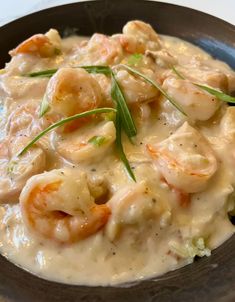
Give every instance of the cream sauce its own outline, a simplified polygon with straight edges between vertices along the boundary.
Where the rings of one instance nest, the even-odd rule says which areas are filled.
[[[62,244],[47,240],[27,227],[23,219],[19,203],[9,203],[7,199],[0,205],[0,249],[2,254],[11,261],[29,271],[43,278],[73,284],[98,285],[113,285],[155,277],[192,262],[195,255],[209,256],[211,251],[234,234],[234,227],[229,220],[228,213],[235,205],[229,201],[235,186],[235,141],[232,135],[223,131],[222,123],[229,119],[227,105],[217,100],[219,106],[213,107],[209,117],[205,120],[195,117],[185,117],[165,99],[140,80],[135,83],[131,76],[119,71],[117,77],[124,90],[130,89],[126,94],[139,131],[133,146],[123,135],[124,148],[138,183],[131,180],[117,156],[113,145],[92,157],[97,150],[89,149],[85,155],[78,154],[79,163],[75,163],[63,154],[67,154],[63,144],[64,138],[68,146],[78,138],[94,135],[93,131],[98,128],[97,121],[81,128],[70,134],[63,134],[53,131],[37,144],[46,153],[46,163],[41,172],[56,169],[83,171],[87,174],[91,183],[104,182],[109,192],[106,205],[111,209],[111,215],[102,229],[82,240],[71,244]],[[93,64],[98,62],[97,45],[91,45],[80,52],[78,49],[82,38],[74,37],[62,40],[62,54],[51,58],[42,58],[26,54],[15,55],[0,76],[0,112],[1,116],[0,129],[1,140],[8,135],[13,135],[14,121],[9,123],[9,117],[18,107],[28,104],[39,106],[49,81],[47,78],[30,78],[20,76],[29,72],[59,67]],[[195,192],[177,189],[176,183],[183,187],[179,180],[189,177],[179,170],[179,178],[168,184],[168,174],[164,174],[163,164],[153,157],[147,150],[149,146],[158,150],[158,144],[169,138],[173,139],[166,145],[175,149],[173,136],[187,122],[205,137],[205,143],[211,151],[217,163],[216,170],[210,178],[205,180],[205,185],[199,190],[195,181]],[[225,92],[232,92],[235,86],[235,74],[226,64],[215,60],[198,48],[177,38],[160,36],[161,48],[167,50],[177,62],[178,68],[189,79],[220,88],[225,80]],[[136,67],[163,82],[163,87],[168,87],[163,80],[175,76],[167,65],[170,60],[157,50],[152,50],[150,44],[150,54],[143,59],[144,63],[137,63]],[[195,165],[197,172],[208,163],[207,157],[193,156],[189,140],[194,140],[194,133],[191,138],[179,138],[179,144],[186,144],[175,153],[176,162],[181,161],[183,165]],[[101,84],[103,99],[107,96],[110,84],[106,76],[92,76]],[[33,138],[40,128],[35,117],[32,127],[20,126],[24,134],[29,130],[29,137]],[[174,98],[183,103],[181,94],[177,95],[181,83],[177,82]],[[235,122],[229,124],[230,130],[235,132]],[[124,60],[129,56],[125,53],[119,56]],[[101,59],[100,65],[105,60],[110,60],[112,56]],[[27,121],[22,117],[19,123]],[[135,105],[131,102],[140,99]],[[176,157],[183,152],[182,158]],[[191,89],[186,98],[190,98]],[[2,158],[0,164],[6,163]],[[111,101],[106,98],[107,105]],[[143,90],[138,89],[142,84]],[[108,63],[114,65],[118,62]],[[67,199],[72,198],[66,194]]]

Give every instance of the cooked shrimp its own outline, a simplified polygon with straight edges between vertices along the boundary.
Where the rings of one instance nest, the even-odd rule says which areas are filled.
[[[223,138],[224,137],[229,138],[233,140],[234,140],[235,136],[235,107],[234,107],[230,106],[232,107],[227,107],[226,111],[221,121],[221,125],[220,125]]]
[[[163,83],[163,87],[170,96],[174,96],[174,98],[184,111],[190,119],[196,120],[205,121],[212,117],[219,107],[221,102],[214,96],[204,91],[197,87],[192,83],[186,80],[178,79],[174,77],[167,77]]]
[[[24,222],[28,227],[31,230],[45,238],[61,243],[72,243],[86,238],[96,233],[107,223],[110,213],[109,207],[105,204],[97,205],[89,190],[85,173],[72,170],[67,168],[67,169],[54,170],[32,177],[27,183],[20,196],[20,203]]]
[[[205,68],[203,70],[202,66],[200,69],[199,67],[195,68],[191,68],[187,66],[187,68],[182,68],[182,72],[187,79],[192,80],[190,81],[210,86],[217,89],[221,90],[225,92],[228,92],[228,78],[226,74],[224,72],[217,70]]]
[[[77,59],[80,64],[87,65],[111,65],[116,64],[120,62],[123,56],[123,52],[122,47],[120,43],[117,39],[101,34],[95,33],[90,39],[84,46],[79,48],[76,54]],[[76,63],[76,58],[75,61]]]
[[[102,101],[101,90],[99,85],[97,81],[88,73],[84,69],[78,68],[60,68],[56,73],[50,80],[47,87],[46,94],[47,99],[50,109],[48,113],[57,114],[63,117],[65,116],[69,116],[86,111],[94,109],[100,106]],[[82,119],[78,120],[73,123],[69,123],[66,127],[71,129],[76,128],[76,125],[80,125],[84,123],[85,120],[90,120],[89,119]]]
[[[45,155],[42,149],[38,147],[34,147],[25,154],[19,157],[16,154],[12,153],[12,142],[9,141],[9,139],[6,139],[0,143],[0,203],[9,202],[13,202],[17,201],[21,191],[29,177],[30,177],[43,171],[45,166]],[[16,140],[13,145],[19,143]],[[14,146],[14,150],[17,148]],[[21,141],[22,144],[22,138]]]
[[[155,51],[151,51],[147,50],[145,54],[155,60],[155,62],[159,67],[166,68],[172,68],[172,66],[176,65],[177,61],[175,57],[167,50],[165,49],[160,49],[162,50]]]
[[[25,104],[24,106],[18,107],[11,113],[8,119],[7,128],[7,134],[10,137],[14,140],[16,136],[32,137],[42,130],[42,129],[40,125],[38,114],[38,105],[32,104]]]
[[[77,163],[84,161],[96,161],[101,159],[101,156],[104,156],[107,150],[111,147],[114,142],[116,138],[116,132],[114,123],[111,121],[95,125],[95,126],[80,130],[74,132],[70,134],[66,134],[59,138],[57,140],[54,145],[55,148],[60,155],[70,161]]]
[[[46,35],[40,34],[38,34],[34,35],[26,40],[20,44],[14,49],[10,52],[10,56],[14,56],[18,54],[27,54],[38,55],[41,57],[50,57],[59,53],[60,38],[58,32],[55,30],[50,30]]]
[[[123,31],[123,35],[120,35],[120,42],[125,50],[126,51],[130,53],[143,53],[147,50],[159,50],[161,46],[160,41],[160,39],[158,35],[150,25],[144,22],[140,21],[130,21],[124,26]]]
[[[133,104],[151,101],[155,98],[159,96],[159,91],[152,85],[141,79],[130,74],[128,71],[124,70],[119,70],[116,75],[116,77],[125,94],[126,99],[129,104]],[[151,78],[154,78],[155,75],[154,75],[153,71],[147,69],[143,72]]]
[[[106,227],[107,233],[110,239],[113,240],[120,235],[122,228],[126,229],[127,226],[132,226],[141,225],[147,220],[152,217],[157,216],[161,213],[162,209],[160,203],[155,204],[155,199],[153,195],[147,186],[145,181],[141,182],[129,187],[121,189],[116,193],[113,196],[108,202],[109,206],[111,207],[112,213],[111,218]]]
[[[175,133],[165,140],[155,145],[148,145],[148,151],[155,161],[159,170],[168,183],[174,187],[187,193],[195,193],[203,190],[208,183],[209,179],[213,176],[217,169],[217,162],[214,153],[207,140],[195,129],[185,122]]]

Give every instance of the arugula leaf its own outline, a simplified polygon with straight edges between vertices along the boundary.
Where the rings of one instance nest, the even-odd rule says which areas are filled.
[[[111,96],[116,103],[117,105],[117,109],[120,115],[121,120],[123,128],[129,138],[130,138],[136,135],[137,133],[136,127],[128,107],[126,101],[125,97],[117,81],[113,72],[112,73],[111,75],[112,79]]]
[[[187,116],[186,114],[181,107],[173,98],[174,97],[169,96],[165,90],[159,84],[148,77],[135,69],[129,66],[124,64],[120,64],[119,66],[121,66],[125,68],[131,72],[132,73],[136,75],[137,75],[142,78],[147,82],[154,86],[157,89],[170,101],[172,105],[180,111],[183,115]]]
[[[61,120],[51,125],[47,128],[41,132],[31,141],[22,149],[18,155],[19,156],[21,156],[23,154],[30,148],[43,136],[52,130],[65,124],[74,120],[91,115],[100,113],[115,112],[116,112],[116,109],[110,108],[98,108],[92,110],[77,114]]]
[[[123,163],[130,177],[136,182],[136,179],[134,174],[127,159],[123,149],[121,136],[122,134],[122,120],[120,114],[120,109],[121,108],[117,108],[116,121],[116,145],[119,156]],[[117,106],[119,107],[119,105]]]
[[[43,99],[40,106],[39,117],[41,118],[49,109],[49,105],[46,95],[44,95]]]
[[[106,143],[107,142],[107,138],[104,136],[94,136],[88,140],[88,143],[91,143],[96,146],[99,147]]]
[[[128,64],[132,66],[139,63],[143,58],[143,54],[139,53],[135,53],[133,54],[130,56],[129,56],[128,60]]]
[[[203,90],[214,96],[220,100],[229,103],[235,103],[235,97],[233,97],[222,92],[218,90],[212,88],[208,86],[199,84],[194,82],[192,82],[193,85],[198,87]],[[172,67],[172,69],[178,77],[184,80],[187,79],[174,67]]]

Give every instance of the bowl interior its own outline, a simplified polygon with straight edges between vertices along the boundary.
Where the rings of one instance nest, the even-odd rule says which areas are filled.
[[[140,19],[149,23],[160,33],[179,37],[200,46],[217,58],[226,62],[235,70],[235,27],[219,19],[203,13],[183,7],[157,2],[134,0],[127,0],[123,1],[117,0],[107,1],[99,1],[81,2],[57,7],[38,12],[16,20],[0,28],[1,43],[0,52],[0,67],[4,67],[5,62],[9,61],[8,51],[13,48],[21,41],[36,33],[44,32],[51,28],[58,28],[61,34],[75,33],[82,35],[90,35],[95,32],[111,34],[121,31],[123,25],[129,20]],[[72,286],[46,281],[30,274],[9,262],[4,257],[0,256],[0,300],[13,302],[41,301],[39,302],[68,301],[98,302],[107,301],[117,302],[130,301],[140,302],[161,301],[214,301],[235,301],[235,276],[234,272],[235,262],[235,236],[234,236],[213,252],[211,257],[200,259],[188,266],[160,277],[157,281],[149,280],[128,287],[106,288],[98,287]]]

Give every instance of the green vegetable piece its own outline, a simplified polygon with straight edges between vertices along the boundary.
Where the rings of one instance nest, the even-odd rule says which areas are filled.
[[[128,159],[127,159],[123,149],[121,136],[122,134],[122,126],[121,124],[122,122],[120,114],[120,109],[118,104],[116,118],[116,145],[118,153],[118,154],[124,165],[128,173],[132,180],[136,182],[136,179],[134,174],[130,166]]]
[[[120,116],[123,128],[129,139],[130,138],[137,135],[137,131],[134,122],[128,107],[126,101],[125,97],[115,77],[114,73],[112,73],[111,76],[112,78],[112,82],[111,95],[114,101],[116,102],[117,106]]]
[[[128,61],[128,65],[129,65],[133,66],[139,63],[143,58],[143,54],[139,53],[134,53],[136,54],[131,54],[133,55],[129,56]]]
[[[99,147],[106,143],[107,142],[107,138],[103,136],[94,136],[88,140],[88,143],[90,143],[98,147]]]
[[[43,99],[40,106],[39,116],[40,118],[44,116],[48,111],[50,109],[48,101],[46,95],[44,95]]]

